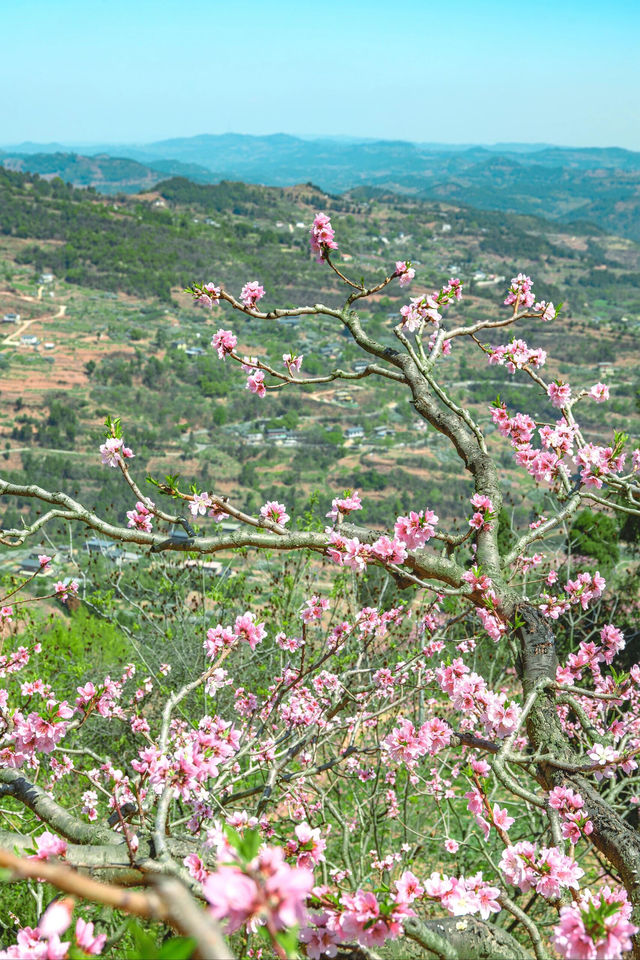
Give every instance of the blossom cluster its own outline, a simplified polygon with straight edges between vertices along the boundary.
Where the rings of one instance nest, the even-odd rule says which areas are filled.
[[[259,925],[267,920],[274,930],[284,930],[302,923],[306,916],[306,900],[313,888],[313,872],[306,867],[292,867],[286,862],[284,850],[280,847],[263,847],[254,858],[245,863],[231,861],[234,853],[228,848],[224,858],[233,862],[223,863],[204,880],[203,891],[212,915],[225,923],[225,933],[230,934],[247,924]]]
[[[165,753],[156,744],[139,749],[138,760],[131,760],[131,768],[140,775],[143,786],[148,785],[156,795],[160,795],[168,786],[176,799],[180,798],[184,803],[208,799],[211,780],[217,779],[221,765],[233,757],[239,748],[240,735],[231,722],[216,716],[205,715],[201,719],[196,731],[186,730],[174,722],[171,748]],[[127,779],[121,776],[120,785],[127,787]]]
[[[400,717],[395,728],[382,742],[383,747],[395,762],[403,764],[409,769],[413,769],[419,760],[427,755],[434,756],[451,743],[452,730],[449,725],[436,716],[424,722],[418,730],[410,720]]]
[[[398,278],[400,287],[408,286],[415,276],[415,269],[411,266],[410,262],[402,261],[396,261],[394,276]]]
[[[505,305],[513,305],[514,311],[520,308],[530,308],[534,303],[535,297],[532,291],[533,282],[531,278],[520,272],[516,277],[512,279],[508,294],[504,302]]]
[[[490,690],[484,678],[470,669],[461,658],[455,658],[450,665],[441,664],[434,673],[442,691],[450,697],[453,707],[463,715],[460,724],[460,728],[467,731],[472,730],[479,721],[488,735],[503,738],[509,735],[516,726],[520,713],[520,707],[514,702],[508,703],[506,694],[502,691],[497,694]]]
[[[402,306],[400,312],[402,319],[401,325],[403,330],[410,333],[415,333],[421,329],[425,322],[433,323],[437,329],[442,320],[441,310],[446,307],[454,300],[460,300],[462,296],[462,284],[458,278],[452,278],[441,289],[430,294],[425,294],[419,297],[411,298],[409,304]],[[401,275],[401,286],[403,286],[402,279],[407,273]]]
[[[310,240],[311,251],[315,255],[318,263],[325,259],[330,250],[338,249],[338,245],[335,239],[335,232],[332,227],[329,216],[319,212],[314,219],[311,229]]]
[[[640,929],[630,921],[632,906],[623,887],[613,890],[606,885],[596,895],[588,890],[583,892],[578,901],[568,906],[561,907],[559,923],[555,926],[552,942],[559,955],[567,960],[578,958],[582,960],[617,960],[633,947],[631,939]]]
[[[424,890],[428,897],[441,903],[444,908],[453,916],[460,916],[478,914],[484,920],[488,920],[491,914],[499,912],[501,908],[498,898],[500,894],[499,888],[489,885],[483,878],[482,871],[470,877],[463,877],[447,876],[434,871],[424,885]]]
[[[64,960],[71,956],[84,955],[95,956],[102,954],[107,938],[106,934],[95,935],[93,923],[78,917],[75,925],[73,942],[60,940],[72,923],[73,902],[69,897],[61,900],[56,899],[48,906],[35,928],[24,927],[19,930],[16,937],[17,942],[6,949],[0,950],[0,960]]]
[[[510,343],[492,348],[488,359],[489,364],[504,366],[511,373],[522,369],[529,364],[537,368],[541,367],[545,364],[547,356],[546,351],[540,348],[529,348],[526,342],[521,339],[513,338]]]
[[[491,408],[491,416],[500,433],[509,439],[515,451],[515,461],[539,482],[553,483],[564,469],[566,475],[574,464],[580,472],[580,479],[586,486],[601,489],[606,478],[620,474],[624,468],[626,457],[619,444],[606,447],[591,443],[584,444],[575,452],[577,429],[576,424],[563,418],[552,425],[546,424],[538,428],[530,416],[520,413],[510,417],[504,403],[498,403]],[[549,384],[550,395],[557,406],[564,406],[569,402],[570,392],[568,385],[561,385]],[[537,430],[542,448],[537,450],[531,442]]]
[[[132,450],[126,446],[123,439],[119,437],[108,437],[103,444],[100,445],[100,451],[102,464],[112,467],[117,467],[122,464],[124,459],[129,459],[134,457]]]
[[[548,800],[549,806],[558,811],[562,819],[562,831],[563,837],[575,845],[581,837],[590,835],[593,831],[593,824],[584,811],[584,801],[581,795],[569,787],[556,786],[550,791]]]
[[[533,889],[546,899],[555,900],[559,898],[564,888],[579,890],[578,882],[585,872],[572,858],[567,856],[556,847],[543,847],[539,852],[535,843],[528,841],[521,841],[506,848],[503,852],[499,865],[500,871],[511,884],[518,887],[524,892]]]
[[[149,533],[152,531],[152,521],[154,504],[149,500],[146,504],[141,501],[137,501],[134,510],[127,511],[128,527],[137,529]]]
[[[266,631],[264,623],[256,622],[256,617],[254,613],[248,611],[241,615],[237,616],[233,627],[224,627],[220,624],[213,628],[208,628],[204,645],[205,652],[210,659],[218,657],[225,649],[234,645],[238,642],[247,642],[253,652],[259,643],[263,641],[266,636]]]

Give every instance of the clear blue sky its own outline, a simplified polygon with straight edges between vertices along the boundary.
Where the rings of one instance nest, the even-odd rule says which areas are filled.
[[[341,135],[459,143],[548,142],[572,145],[617,145],[640,151],[640,4],[631,0],[404,0],[392,3],[379,0],[181,0],[0,0],[0,143],[9,144],[24,140],[80,142],[142,142],[176,136],[224,132]]]

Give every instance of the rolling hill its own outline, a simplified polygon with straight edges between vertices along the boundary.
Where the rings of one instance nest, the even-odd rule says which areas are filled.
[[[304,139],[283,134],[258,137],[238,134],[203,135],[165,140],[143,145],[100,145],[96,155],[63,151],[61,144],[26,144],[0,155],[3,166],[47,176],[57,175],[77,186],[92,186],[104,192],[133,192],[147,188],[167,176],[183,176],[200,183],[234,180],[277,186],[288,186],[309,181],[334,194],[358,187],[370,186],[423,199],[443,200],[484,209],[536,215],[565,223],[585,220],[608,232],[640,240],[640,154],[618,148],[574,148],[510,144],[490,148],[477,146],[463,147],[390,141],[354,141],[343,139]]]

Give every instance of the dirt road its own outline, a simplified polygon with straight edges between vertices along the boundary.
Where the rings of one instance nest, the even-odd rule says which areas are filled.
[[[28,320],[22,322],[18,328],[14,330],[0,342],[1,346],[20,346],[20,338],[31,325],[40,323],[59,318],[64,316],[66,311],[66,305],[60,305],[56,313]],[[28,297],[23,297],[20,299],[34,301],[34,298]]]

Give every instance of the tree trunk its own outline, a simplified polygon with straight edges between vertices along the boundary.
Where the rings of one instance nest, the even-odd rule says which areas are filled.
[[[640,927],[640,835],[602,799],[599,793],[596,781],[582,774],[568,772],[557,768],[551,763],[543,762],[538,765],[537,780],[547,792],[556,786],[569,787],[581,794],[585,803],[585,812],[591,820],[594,828],[590,838],[596,847],[617,871],[633,905],[632,920]],[[522,604],[516,608],[521,623],[517,631],[520,643],[520,655],[518,669],[525,696],[530,693],[540,678],[555,679],[557,660],[554,637],[548,621],[532,605]],[[584,758],[579,756],[564,731],[557,710],[555,691],[550,688],[541,691],[527,719],[527,731],[534,751],[549,754],[563,762],[576,765],[584,762]],[[633,956],[640,960],[640,932],[634,939]]]

